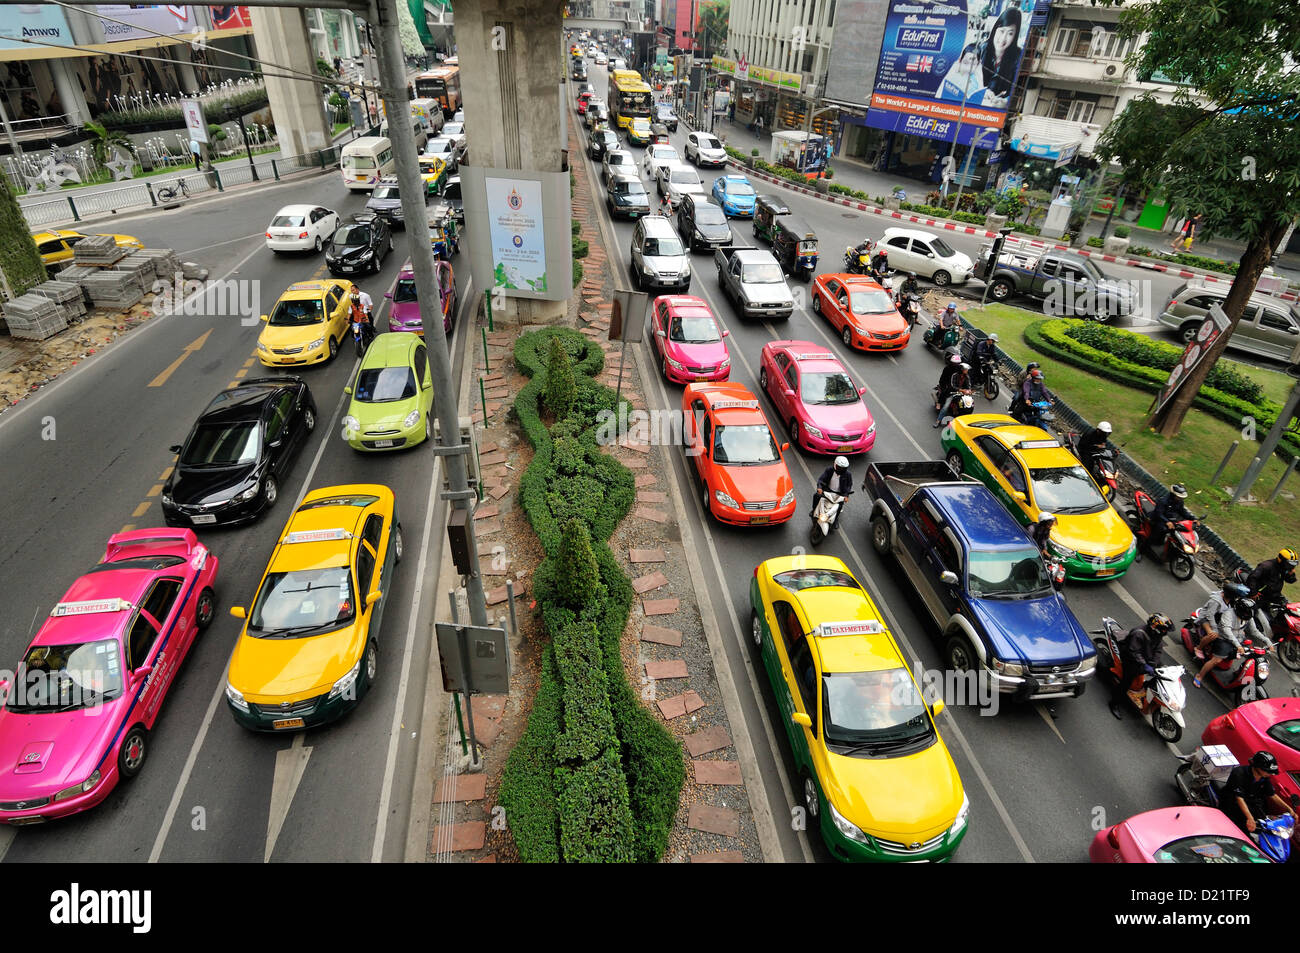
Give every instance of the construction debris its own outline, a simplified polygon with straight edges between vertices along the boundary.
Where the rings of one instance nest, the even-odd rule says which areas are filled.
[[[4,303],[3,311],[11,335],[18,339],[42,341],[67,328],[68,322],[65,309],[51,299],[38,294],[28,293]]]
[[[105,235],[101,236],[89,236],[82,239],[74,246],[74,260],[77,265],[101,267],[112,266],[127,254],[128,250],[118,245],[112,236]]]

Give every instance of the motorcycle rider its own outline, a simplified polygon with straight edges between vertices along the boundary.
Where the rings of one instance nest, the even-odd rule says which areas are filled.
[[[1102,420],[1097,426],[1086,431],[1079,440],[1078,445],[1081,461],[1091,469],[1093,459],[1108,448],[1108,443],[1113,430],[1112,425],[1107,421]]]
[[[852,251],[850,255],[850,259],[851,271],[856,271],[861,268],[861,260],[863,256],[867,256],[875,245],[872,241],[864,238]]]
[[[1268,751],[1260,750],[1255,753],[1248,764],[1238,766],[1231,771],[1220,795],[1219,805],[1222,811],[1245,832],[1254,834],[1258,819],[1269,816],[1270,811],[1288,815],[1295,821],[1296,813],[1278,793],[1271,778],[1279,773],[1279,767],[1275,757]]]
[[[1119,647],[1123,666],[1121,675],[1112,688],[1112,696],[1108,707],[1113,716],[1118,719],[1124,718],[1121,703],[1139,675],[1153,676],[1161,654],[1163,638],[1173,627],[1172,619],[1162,613],[1152,613],[1144,625],[1133,628]],[[1139,706],[1142,713],[1147,714],[1145,696]]]
[[[1297,580],[1296,569],[1300,563],[1300,559],[1294,549],[1286,548],[1280,550],[1276,558],[1263,561],[1247,576],[1246,585],[1259,605],[1270,618],[1279,610],[1285,608],[1287,601],[1282,591],[1285,584],[1295,584]]]
[[[898,297],[900,301],[908,295],[915,295],[919,294],[919,287],[914,273],[908,272],[904,278],[898,291]]]
[[[1056,523],[1056,518],[1053,513],[1046,511],[1040,511],[1038,520],[1031,526],[1029,533],[1040,551],[1046,554],[1051,531]]]
[[[870,261],[869,268],[870,274],[877,280],[881,280],[888,270],[888,252],[886,248],[880,247],[872,257]]]
[[[816,490],[813,497],[810,515],[815,515],[819,500],[825,492],[829,491],[844,497],[852,494],[852,477],[849,461],[846,457],[841,455],[836,457],[831,465],[826,468],[818,478]],[[837,527],[842,505],[836,515],[832,528]]]
[[[1039,424],[1040,409],[1034,405],[1039,402],[1049,402],[1053,399],[1045,385],[1043,373],[1039,367],[1033,367],[1028,373],[1020,388],[1018,408],[1020,413],[1019,419],[1023,423],[1034,425]]]
[[[943,402],[952,389],[952,378],[959,372],[962,361],[959,353],[951,353],[947,357],[937,385],[935,402],[936,410],[942,406]]]
[[[373,302],[369,295],[354,286],[350,296],[350,319],[353,324],[360,324],[361,341],[363,349],[368,347],[375,334],[373,323]]]
[[[1149,544],[1153,552],[1160,554],[1167,534],[1174,529],[1177,523],[1194,519],[1193,515],[1187,510],[1185,502],[1189,493],[1183,484],[1173,484],[1168,492],[1157,506],[1153,516]]]
[[[1227,582],[1219,593],[1213,593],[1198,615],[1202,636],[1195,651],[1197,659],[1205,659],[1205,663],[1193,681],[1196,687],[1202,687],[1202,679],[1222,660],[1240,655],[1246,639],[1262,642],[1267,648],[1272,644],[1255,623],[1255,604],[1245,586],[1234,582]]]
[[[948,376],[948,390],[940,390],[940,406],[936,420],[933,426],[937,429],[941,424],[945,416],[956,409],[956,402],[962,393],[970,393],[972,389],[971,365],[965,362],[961,362],[954,364],[950,362],[945,369],[945,373],[951,368],[955,368],[955,372]]]
[[[979,339],[975,342],[973,354],[977,370],[976,377],[981,385],[985,382],[986,364],[997,365],[997,348],[998,336],[995,332]]]

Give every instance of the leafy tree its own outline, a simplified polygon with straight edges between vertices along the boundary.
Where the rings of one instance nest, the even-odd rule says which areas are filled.
[[[700,5],[695,30],[704,54],[708,56],[715,50],[725,50],[728,31],[730,0],[712,0],[712,2],[705,2]]]
[[[0,288],[8,295],[16,297],[25,293],[32,287],[46,280],[46,273],[28,224],[11,188],[0,188]]]
[[[577,611],[596,604],[603,593],[603,585],[600,580],[599,569],[592,547],[591,537],[587,525],[578,519],[571,519],[563,531],[558,559],[562,580],[558,587],[560,602]]]
[[[1175,436],[1213,364],[1222,354],[1265,267],[1269,265],[1291,223],[1300,216],[1300,146],[1295,130],[1300,114],[1300,72],[1293,66],[1300,58],[1300,0],[1207,0],[1193,4],[1182,0],[1151,0],[1125,10],[1119,23],[1122,36],[1147,38],[1129,61],[1142,78],[1157,72],[1180,79],[1181,85],[1172,103],[1164,106],[1148,95],[1133,101],[1105,132],[1098,148],[1102,156],[1122,163],[1129,182],[1165,193],[1177,203],[1204,216],[1203,230],[1237,233],[1246,243],[1235,279],[1223,306],[1232,327],[1212,344],[1208,354],[1164,408],[1153,414],[1147,424],[1163,436]],[[1098,0],[1106,6],[1119,6],[1123,0]]]
[[[576,393],[576,385],[571,360],[558,339],[552,336],[548,364],[547,378],[543,395],[545,406],[557,420],[567,416],[572,406]]]
[[[101,166],[111,158],[111,151],[116,147],[121,147],[129,156],[133,156],[133,147],[129,136],[119,130],[109,130],[99,123],[93,122],[87,122],[82,130],[92,136],[91,145],[92,153],[97,163]]]

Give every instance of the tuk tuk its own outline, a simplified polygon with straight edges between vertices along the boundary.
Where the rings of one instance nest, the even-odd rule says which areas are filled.
[[[451,206],[441,205],[433,207],[429,210],[429,221],[430,239],[435,257],[444,261],[449,261],[458,253],[459,245],[457,216]]]
[[[777,218],[774,226],[773,253],[784,271],[803,280],[810,280],[816,269],[818,258],[817,237],[813,229],[800,219],[790,215]]]
[[[756,199],[753,220],[753,227],[755,236],[771,244],[775,240],[776,230],[776,222],[779,216],[784,216],[790,214],[790,210],[778,197],[770,195],[759,195]]]

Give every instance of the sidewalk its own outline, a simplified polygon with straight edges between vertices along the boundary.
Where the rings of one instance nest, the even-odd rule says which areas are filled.
[[[866,193],[873,198],[890,195],[895,187],[903,188],[911,202],[924,204],[927,193],[938,185],[893,174],[876,172],[860,160],[836,155],[831,163],[835,173],[833,182]],[[771,139],[769,134],[759,136],[749,131],[743,123],[720,119],[712,131],[727,145],[748,155],[757,146],[762,160],[768,161]],[[1239,261],[1246,244],[1227,236],[1215,236],[1194,244],[1192,253],[1227,261]],[[1166,232],[1140,228],[1116,218],[1112,223],[1112,231],[1116,224],[1129,224],[1132,231],[1130,237],[1132,246],[1143,246],[1159,252],[1171,252],[1170,243],[1172,235]],[[1279,255],[1275,272],[1300,281],[1300,254],[1284,253]],[[1094,215],[1084,227],[1085,237],[1099,236],[1106,220]],[[1171,228],[1177,223],[1171,219],[1166,227]]]

